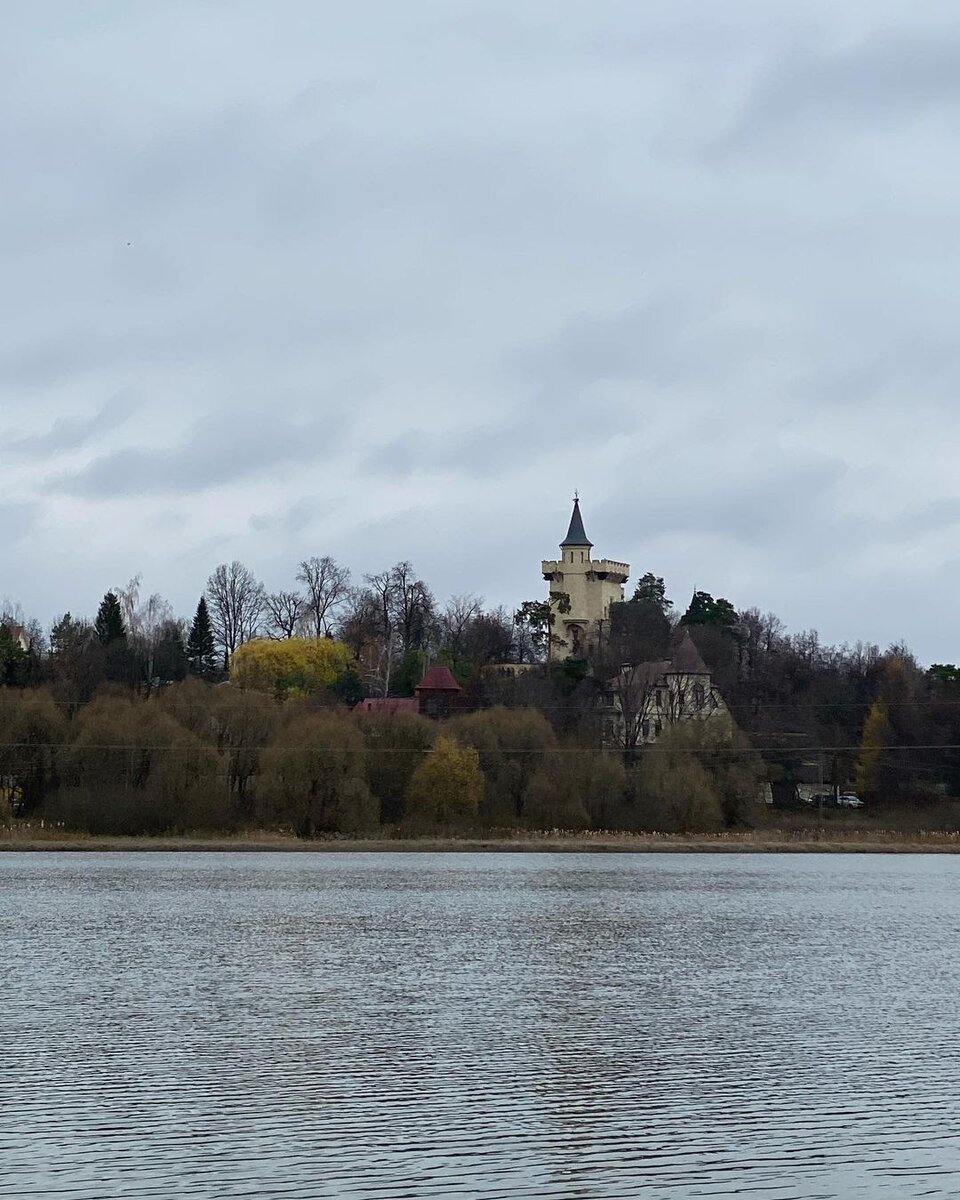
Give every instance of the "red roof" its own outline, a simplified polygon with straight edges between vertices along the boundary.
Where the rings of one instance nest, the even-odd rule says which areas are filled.
[[[415,692],[428,691],[462,691],[461,687],[448,667],[439,664],[431,667],[427,670],[420,682],[415,688]]]
[[[354,708],[354,712],[368,712],[392,715],[392,714],[408,712],[418,713],[419,709],[418,701],[412,697],[392,697],[378,698],[374,697],[361,700]]]

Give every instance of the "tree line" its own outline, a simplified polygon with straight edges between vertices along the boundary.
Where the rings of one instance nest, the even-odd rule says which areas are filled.
[[[92,620],[63,614],[47,633],[15,612],[0,620],[0,695],[8,715],[2,783],[8,805],[25,814],[51,811],[93,830],[98,803],[118,827],[122,796],[138,799],[128,811],[154,813],[140,828],[188,826],[231,828],[260,820],[312,831],[347,832],[384,825],[402,830],[460,819],[479,829],[517,825],[595,827],[708,828],[750,823],[763,817],[756,799],[763,782],[785,798],[802,778],[820,777],[864,795],[872,805],[928,809],[960,797],[960,670],[948,663],[922,669],[905,646],[827,646],[812,632],[790,634],[776,616],[698,591],[682,613],[670,602],[662,578],[644,574],[629,600],[612,606],[590,659],[544,664],[548,645],[558,637],[550,603],[527,600],[511,613],[464,594],[441,605],[408,561],[353,582],[349,571],[327,556],[301,561],[288,590],[269,593],[243,563],[222,564],[213,572],[190,620],[179,619],[161,596],[143,594],[139,577],[106,592]],[[604,717],[613,701],[627,717],[641,713],[658,676],[648,665],[668,663],[684,630],[691,636],[734,718],[729,729],[691,721],[665,732],[652,749],[639,744],[636,721],[624,720],[619,743],[605,735]],[[463,686],[466,714],[439,727],[415,721],[427,746],[391,748],[387,723],[368,736],[351,709],[362,696],[410,695],[429,661],[447,662]],[[384,758],[412,760],[418,754],[477,784],[479,800],[424,816],[428,765],[412,802],[408,777],[386,789]],[[297,740],[325,730],[356,745],[349,759],[322,759],[348,789],[330,801],[303,763],[293,770]],[[499,732],[498,767],[469,730],[490,729],[491,712],[538,766],[533,773]],[[123,749],[102,758],[96,775],[88,774],[98,757],[89,731],[99,720],[126,731]],[[231,704],[263,732],[255,738],[222,719]],[[296,789],[318,798],[318,815],[294,814]],[[524,722],[536,722],[548,742],[527,747]],[[511,806],[500,802],[508,778],[515,780]],[[135,754],[137,738],[149,749],[156,734],[156,753]],[[23,627],[31,637],[26,651],[13,631]],[[478,777],[462,756],[476,750]]]
[[[265,693],[237,687],[214,687],[194,677],[161,689],[146,703],[130,690],[108,685],[86,704],[59,703],[50,689],[0,689],[0,819],[42,820],[95,835],[277,829],[303,836],[492,832],[522,829],[706,831],[753,824],[763,815],[758,786],[763,762],[743,743],[743,755],[727,757],[728,735],[686,730],[671,743],[675,752],[652,755],[631,771],[620,755],[559,737],[547,716],[533,709],[496,706],[438,722],[413,713],[356,712],[317,696],[275,699]]]
[[[232,658],[240,647],[254,640],[337,639],[350,649],[354,667],[353,693],[376,695],[410,694],[428,662],[440,658],[452,664],[458,675],[470,681],[490,662],[534,662],[539,652],[528,627],[502,608],[486,608],[482,599],[473,595],[454,596],[443,606],[407,560],[353,583],[350,570],[329,556],[306,558],[298,564],[291,588],[270,592],[249,567],[238,561],[221,564],[212,572],[191,618],[178,617],[162,595],[143,595],[140,576],[106,591],[93,620],[65,612],[46,630],[17,611],[4,616],[7,624],[25,627],[32,647],[24,652],[9,634],[0,632],[0,683],[25,686],[51,682],[72,690],[75,699],[87,700],[102,682],[125,684],[143,692],[193,674],[212,680],[228,679]]]

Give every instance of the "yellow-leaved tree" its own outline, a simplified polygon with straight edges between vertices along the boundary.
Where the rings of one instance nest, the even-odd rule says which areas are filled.
[[[243,688],[267,692],[282,698],[291,694],[308,694],[330,687],[351,667],[352,653],[343,643],[327,638],[288,638],[280,640],[256,639],[243,644],[234,653],[231,664],[231,681]]]
[[[422,832],[438,828],[467,827],[475,821],[484,786],[477,749],[460,745],[450,737],[440,736],[412,774],[408,788],[404,827],[411,832]]]
[[[873,798],[889,798],[885,793],[894,791],[896,784],[896,772],[891,770],[889,763],[890,758],[889,747],[893,739],[888,706],[883,700],[875,700],[870,709],[864,723],[861,740],[860,752],[856,768],[856,785],[859,792]]]

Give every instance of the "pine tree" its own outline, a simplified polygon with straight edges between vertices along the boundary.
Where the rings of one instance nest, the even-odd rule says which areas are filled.
[[[688,608],[681,619],[681,624],[692,625],[714,625],[723,627],[736,625],[737,613],[731,602],[722,597],[715,600],[709,592],[695,591]]]
[[[187,655],[192,672],[201,675],[208,675],[212,671],[215,657],[215,642],[205,597],[201,596],[192,625],[187,645]]]
[[[95,623],[95,631],[99,642],[103,645],[108,645],[114,642],[126,639],[126,631],[118,597],[114,592],[108,591],[101,602],[98,611]]]
[[[0,683],[7,685],[22,684],[21,676],[27,656],[23,650],[18,640],[14,638],[9,627],[6,623],[1,623],[0,628]]]

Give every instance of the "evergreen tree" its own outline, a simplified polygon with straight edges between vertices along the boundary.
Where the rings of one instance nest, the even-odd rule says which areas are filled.
[[[180,621],[168,620],[162,626],[157,637],[153,659],[153,669],[155,678],[163,683],[180,680],[186,677],[188,669],[188,662],[183,640],[183,633]]]
[[[652,572],[647,572],[639,580],[634,591],[633,600],[655,605],[664,616],[672,607],[672,602],[666,597],[664,578],[655,576]]]
[[[216,650],[213,631],[205,598],[201,596],[191,628],[187,644],[187,656],[192,672],[202,676],[209,675],[213,669]]]
[[[412,649],[406,652],[398,666],[395,670],[391,682],[391,690],[393,694],[400,696],[414,696],[415,688],[425,673],[428,664],[426,655],[422,650]]]
[[[687,610],[681,619],[682,623],[688,625],[712,625],[726,627],[736,625],[737,615],[735,608],[729,601],[722,597],[715,600],[709,592],[695,591]]]
[[[100,643],[105,646],[126,639],[126,631],[119,599],[113,591],[108,591],[100,604],[95,622],[95,632]]]
[[[21,685],[24,681],[22,677],[24,667],[27,657],[18,640],[14,638],[8,625],[4,623],[0,625],[0,684],[7,685]]]

